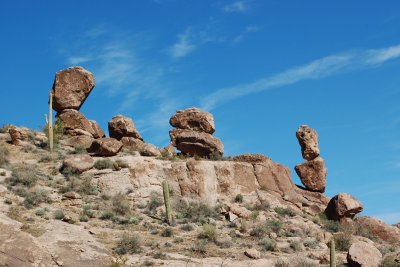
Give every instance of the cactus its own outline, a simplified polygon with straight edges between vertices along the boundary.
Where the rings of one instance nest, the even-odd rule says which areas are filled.
[[[52,121],[53,117],[52,112],[52,108],[53,96],[52,92],[50,92],[49,109],[49,115],[47,124],[48,126],[48,135],[50,151],[52,154],[53,152],[54,141],[53,136],[53,125]]]
[[[335,250],[335,243],[334,239],[331,239],[330,244],[330,267],[336,267],[336,263]]]
[[[169,186],[167,180],[164,180],[162,183],[164,199],[164,201],[166,212],[166,219],[168,224],[171,224],[172,222],[172,216],[171,207],[169,191]]]

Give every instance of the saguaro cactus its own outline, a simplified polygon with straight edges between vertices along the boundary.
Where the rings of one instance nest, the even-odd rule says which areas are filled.
[[[52,92],[50,92],[49,103],[49,115],[48,120],[46,115],[46,120],[48,131],[48,137],[50,152],[53,153],[54,142],[53,131],[53,121],[52,108],[53,96]]]
[[[330,244],[330,267],[336,267],[336,263],[335,250],[335,243],[334,239],[331,239]]]
[[[167,180],[164,180],[162,183],[163,188],[164,204],[165,202],[166,215],[167,223],[170,224],[171,224],[172,220],[172,215],[170,199],[169,190],[169,186]]]

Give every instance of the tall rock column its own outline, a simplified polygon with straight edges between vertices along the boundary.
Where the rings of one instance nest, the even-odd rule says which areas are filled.
[[[325,161],[320,155],[318,144],[318,135],[316,131],[310,127],[306,125],[301,125],[296,132],[296,136],[298,140],[301,147],[302,156],[307,161],[295,166],[295,170],[301,181],[307,190],[323,193],[325,191],[326,183],[327,170],[325,166]]]

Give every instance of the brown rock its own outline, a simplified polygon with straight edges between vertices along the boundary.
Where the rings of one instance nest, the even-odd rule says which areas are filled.
[[[154,145],[153,144],[145,143],[142,147],[140,151],[140,153],[142,156],[155,157],[160,156],[161,154],[160,150]]]
[[[108,128],[110,137],[120,140],[124,137],[131,137],[142,140],[143,142],[143,139],[139,133],[136,129],[132,119],[124,116],[122,115],[117,115],[110,120],[108,124]]]
[[[254,249],[248,249],[243,253],[248,257],[254,259],[260,259],[260,255],[261,256],[259,251],[253,248]]]
[[[339,193],[339,194],[333,197],[328,204],[326,209],[325,212],[328,218],[332,220],[340,220],[344,218],[354,218],[355,215],[363,210],[363,205],[354,197],[346,193]]]
[[[57,72],[56,75],[52,90],[53,92],[53,109],[60,112],[66,109],[72,109],[79,110],[82,105],[94,87],[95,85],[93,74],[81,67],[71,67]]]
[[[327,169],[326,169],[324,160],[320,156],[310,161],[305,162],[295,166],[295,170],[304,186],[309,190],[323,193],[325,191],[326,183]]]
[[[171,126],[181,129],[193,130],[194,131],[205,132],[211,134],[215,133],[214,119],[212,114],[201,110],[197,108],[188,108],[184,110],[180,110],[176,111],[175,115],[170,118],[170,122]]]
[[[307,160],[312,160],[319,156],[320,152],[319,153],[318,140],[318,135],[316,131],[310,127],[306,125],[301,125],[298,129],[296,133],[296,136],[300,144],[303,158]]]
[[[288,192],[294,190],[294,185],[291,179],[290,169],[281,164],[273,162],[271,159],[269,159],[261,163],[254,164],[254,168],[257,180],[262,190],[268,190],[276,192],[283,196]]]
[[[94,138],[86,135],[79,135],[77,136],[72,136],[64,140],[61,140],[59,141],[62,145],[76,148],[78,147],[82,147],[87,149],[90,148],[91,145],[94,140]]]
[[[271,159],[269,159],[269,158],[264,155],[260,154],[241,154],[243,155],[236,156],[232,158],[234,161],[252,163],[252,164],[256,163],[260,163],[265,162]]]
[[[214,153],[222,155],[224,148],[222,142],[218,139],[207,133],[199,132],[188,130],[176,129],[172,129],[170,133],[172,144],[184,154],[203,156],[208,156]]]
[[[377,219],[372,217],[360,216],[355,219],[355,221],[360,227],[368,232],[372,235],[377,237],[382,240],[389,242],[398,243],[400,242],[400,229],[394,226],[388,225],[381,221]]]
[[[140,151],[144,144],[145,144],[142,140],[132,137],[124,137],[120,140],[123,144],[123,146],[129,148],[133,150]]]
[[[15,145],[20,145],[24,142],[28,141],[28,129],[24,128],[10,127],[8,130],[9,134],[11,138],[11,142]]]
[[[100,156],[113,156],[117,154],[122,148],[123,144],[119,141],[113,138],[101,138],[99,139],[95,139],[89,149],[90,152]]]
[[[89,120],[90,124],[91,124],[92,128],[94,131],[93,137],[97,139],[97,138],[101,138],[106,137],[105,133],[104,132],[96,121],[92,120]]]
[[[244,207],[242,207],[237,204],[233,204],[229,206],[230,212],[236,215],[241,218],[248,219],[249,219],[252,213],[251,211]]]
[[[78,193],[71,191],[69,192],[67,192],[63,194],[62,199],[62,200],[71,199],[82,199],[82,198]]]
[[[67,155],[63,162],[63,168],[69,168],[76,172],[81,173],[85,171],[90,170],[94,165],[94,161],[92,157],[90,155],[86,154],[70,154],[72,155]]]
[[[60,120],[62,125],[66,131],[67,135],[83,135],[94,136],[97,134],[96,133],[92,127],[92,125],[90,122],[83,114],[76,110],[70,109],[66,109],[61,112],[61,113],[57,115],[57,119]]]
[[[382,255],[380,251],[372,244],[363,241],[359,241],[357,242],[352,244],[348,252],[347,256],[347,260],[350,265],[350,266],[359,267],[379,267],[382,259]]]

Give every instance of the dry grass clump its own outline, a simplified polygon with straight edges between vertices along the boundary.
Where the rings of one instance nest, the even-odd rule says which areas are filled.
[[[125,236],[119,241],[117,245],[114,249],[115,252],[120,255],[127,254],[127,253],[132,254],[140,253],[142,250],[141,240],[139,236],[140,235],[134,234],[136,235],[131,235]]]
[[[8,160],[9,154],[10,154],[8,148],[4,145],[6,144],[0,144],[0,167],[4,167],[5,166],[9,163],[9,158]]]

